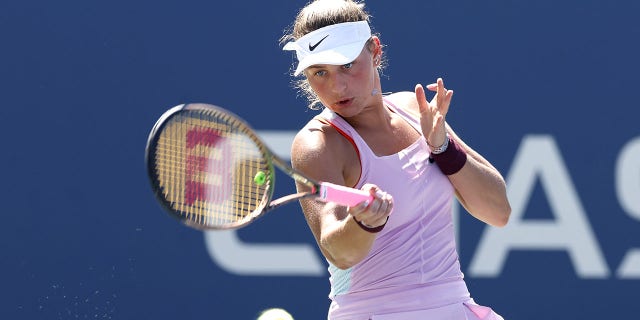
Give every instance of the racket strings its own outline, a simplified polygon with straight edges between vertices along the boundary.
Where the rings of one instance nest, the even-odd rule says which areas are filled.
[[[210,111],[192,110],[172,118],[167,124],[158,141],[155,154],[156,170],[160,184],[166,198],[173,208],[192,224],[210,227],[221,227],[238,223],[245,219],[249,219],[263,207],[272,182],[268,179],[264,184],[255,183],[254,178],[261,171],[268,178],[272,176],[265,152],[253,138],[250,129],[246,129],[233,118]]]

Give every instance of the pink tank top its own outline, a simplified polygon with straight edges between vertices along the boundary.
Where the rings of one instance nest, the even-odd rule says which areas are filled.
[[[416,310],[469,300],[469,294],[463,279],[456,248],[452,218],[453,188],[447,177],[443,175],[435,163],[429,163],[429,149],[424,138],[420,138],[408,147],[395,154],[384,156],[376,156],[356,131],[343,119],[327,108],[318,117],[327,121],[350,139],[359,153],[362,171],[360,179],[355,187],[360,188],[366,183],[373,183],[394,197],[394,209],[385,227],[378,235],[368,256],[358,264],[347,270],[342,270],[329,263],[331,290],[329,296],[332,300],[329,319],[356,319],[358,315],[363,316],[372,312],[386,312]],[[419,120],[405,111],[385,101],[388,108],[405,119],[413,127],[421,133]]]

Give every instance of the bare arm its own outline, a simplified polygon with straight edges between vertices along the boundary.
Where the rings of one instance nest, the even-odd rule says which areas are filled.
[[[362,189],[369,189],[375,196],[374,202],[367,204],[363,203],[357,206],[349,208],[335,204],[319,202],[312,199],[305,199],[300,201],[306,219],[322,253],[330,262],[339,268],[346,269],[358,263],[368,255],[377,234],[365,231],[356,222],[354,218],[364,224],[374,227],[384,224],[392,208],[392,199],[370,184]],[[291,150],[293,167],[314,179],[344,185],[349,185],[347,180],[352,180],[348,173],[354,170],[353,164],[357,157],[353,148],[341,135],[331,128],[313,121],[296,135]],[[296,185],[299,190],[306,186]]]
[[[423,86],[416,86],[415,92],[423,133],[430,145],[439,146],[443,144],[448,135],[467,152],[467,161],[461,169],[448,177],[455,189],[458,198],[462,204],[473,216],[486,223],[495,226],[503,226],[507,224],[511,209],[506,194],[506,184],[499,171],[477,152],[464,143],[462,139],[456,135],[450,126],[446,123],[445,119],[453,93],[453,91],[445,89],[442,79],[438,79],[436,84],[427,86],[428,90],[436,91],[436,95],[431,102],[427,101]]]
[[[457,144],[461,145],[467,154],[467,161],[460,171],[448,177],[455,189],[457,197],[466,210],[470,212],[473,216],[486,223],[495,226],[503,226],[507,224],[511,209],[506,194],[506,184],[502,176],[494,166],[477,152],[464,143],[447,124],[447,131],[451,138],[455,140]]]

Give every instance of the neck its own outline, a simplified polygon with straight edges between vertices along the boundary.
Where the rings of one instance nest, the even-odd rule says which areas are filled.
[[[371,97],[372,102],[363,110],[357,115],[350,117],[341,117],[351,125],[356,130],[382,130],[390,129],[391,117],[391,112],[384,103],[382,96],[380,94]]]

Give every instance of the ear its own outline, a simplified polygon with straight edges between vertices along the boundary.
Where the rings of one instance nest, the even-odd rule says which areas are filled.
[[[373,50],[375,52],[379,50],[381,50],[381,42],[378,36],[373,35],[372,37],[371,35],[372,44],[374,45]]]
[[[370,49],[373,56],[373,61],[376,67],[381,63],[382,50],[382,46],[380,42],[380,39],[376,36],[372,36],[372,40]]]

